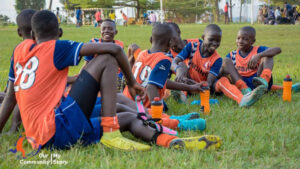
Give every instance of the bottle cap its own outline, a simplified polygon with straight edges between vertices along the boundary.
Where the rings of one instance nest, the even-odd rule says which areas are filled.
[[[292,80],[289,74],[287,74],[284,80],[285,81],[292,81]]]
[[[155,97],[154,100],[155,101],[160,101],[160,98],[159,97]]]

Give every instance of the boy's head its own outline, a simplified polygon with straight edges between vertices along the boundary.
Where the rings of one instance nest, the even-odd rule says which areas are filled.
[[[205,50],[209,52],[209,53],[213,53],[220,45],[221,40],[222,36],[222,31],[220,27],[218,25],[214,24],[210,24],[207,26],[206,27],[204,31],[204,34],[202,35],[203,43]]]
[[[238,33],[236,41],[238,49],[244,51],[245,51],[251,48],[251,47],[255,42],[256,38],[255,40],[256,32],[254,28],[250,26],[246,26],[246,27],[241,28]]]
[[[24,9],[26,10],[22,10],[20,14],[18,15],[16,19],[18,27],[17,31],[19,36],[24,38],[25,39],[31,39],[31,29],[32,31],[31,22],[32,17],[36,11],[32,9]]]
[[[59,28],[57,18],[53,12],[46,10],[42,10],[37,12],[33,15],[31,22],[32,28],[32,30],[37,41],[42,40],[40,39],[49,40],[55,40],[62,36],[62,29]]]
[[[180,37],[181,32],[179,27],[176,23],[172,22],[168,22],[170,23],[167,23],[170,27],[172,30],[172,37],[171,41],[170,46],[172,50],[178,53],[183,49],[185,44],[183,42],[181,39],[181,35]]]
[[[102,22],[101,27],[101,31],[100,31],[102,38],[104,42],[112,42],[114,40],[114,36],[119,32],[116,29],[116,25],[114,21],[109,19],[106,19]]]
[[[157,23],[153,25],[152,34],[151,38],[152,46],[160,46],[164,51],[161,52],[168,52],[170,48],[170,43],[172,36],[172,30],[168,24],[162,23]]]

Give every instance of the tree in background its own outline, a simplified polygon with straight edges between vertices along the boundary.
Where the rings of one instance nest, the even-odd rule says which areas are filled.
[[[159,9],[159,0],[124,0],[120,1],[116,0],[115,1],[114,5],[117,6],[132,7],[137,9],[137,18],[140,18],[140,15],[142,11],[149,10],[154,10]]]
[[[15,8],[17,12],[18,13],[19,13],[24,9],[30,8],[33,9],[40,10],[44,8],[45,6],[45,0],[15,0],[16,3]]]
[[[166,19],[171,20],[173,20],[177,22],[182,22],[184,19],[184,22],[195,22],[196,15],[197,16],[199,16],[205,12],[206,11],[211,9],[205,4],[207,4],[205,0],[184,0],[186,1],[178,0],[165,0],[164,7],[167,17]]]

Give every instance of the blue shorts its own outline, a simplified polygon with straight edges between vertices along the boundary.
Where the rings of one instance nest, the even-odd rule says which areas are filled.
[[[243,81],[247,84],[247,86],[253,90],[255,87],[252,82],[253,78],[256,77],[257,77],[257,73],[255,73],[255,74],[249,77],[246,77],[242,76]],[[269,90],[270,90],[273,84],[273,79],[272,76],[269,82],[268,89]]]
[[[95,105],[91,114],[90,118],[100,117],[101,107],[102,107],[101,102],[101,97],[97,97]]]
[[[55,134],[43,147],[59,149],[68,149],[72,145],[80,141],[83,145],[87,145],[99,142],[102,136],[103,132],[101,125],[100,126],[101,121],[101,117],[87,119],[77,103],[72,97],[68,96],[68,97],[62,100],[61,104],[55,111],[55,120],[56,130]]]

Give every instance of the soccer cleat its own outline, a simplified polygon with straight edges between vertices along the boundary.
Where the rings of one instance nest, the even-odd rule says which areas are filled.
[[[264,79],[260,77],[254,77],[252,81],[253,85],[256,87],[261,86],[259,85],[263,85],[267,90],[268,86],[268,82]]]
[[[103,135],[100,141],[102,144],[110,148],[113,148],[121,150],[130,151],[144,151],[149,150],[152,148],[148,145],[142,144],[128,139],[122,136],[119,130],[112,132],[107,132],[103,133]]]
[[[179,121],[178,128],[180,130],[198,130],[202,131],[206,129],[206,120],[204,119],[198,118],[200,119],[186,120],[177,120]]]
[[[196,112],[191,112],[193,113],[190,113],[183,115],[178,116],[174,115],[170,116],[170,119],[183,120],[189,120],[196,119],[200,117],[200,114]]]
[[[203,136],[193,137],[183,138],[179,138],[172,140],[172,142],[170,144],[170,148],[174,148],[179,149],[184,148],[192,150],[201,150],[205,149],[214,150],[219,149],[222,143],[220,137],[212,135],[205,135]]]
[[[240,103],[239,104],[240,107],[248,107],[252,105],[257,101],[259,100],[266,90],[265,86],[261,85],[260,85],[251,92],[243,96],[243,97]]]
[[[251,88],[247,87],[249,88],[242,89],[241,91],[243,95],[245,95],[251,92],[252,91]]]
[[[292,91],[298,93],[296,92],[300,92],[300,83],[295,83],[297,84],[293,84],[292,87]]]

